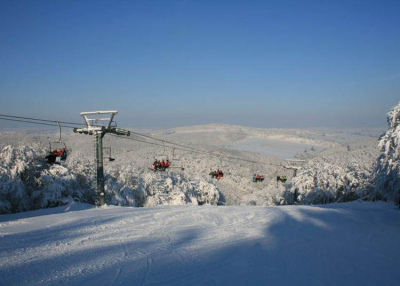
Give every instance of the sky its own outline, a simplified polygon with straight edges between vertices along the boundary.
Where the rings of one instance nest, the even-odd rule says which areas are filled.
[[[161,128],[213,123],[220,123],[262,127],[380,127],[386,125],[386,113],[400,101],[400,1],[243,1],[199,1],[195,0],[159,1],[40,1],[0,0],[0,114],[4,114],[79,122],[81,111],[118,110],[117,121],[120,127]],[[0,121],[0,128],[12,126],[9,122]]]

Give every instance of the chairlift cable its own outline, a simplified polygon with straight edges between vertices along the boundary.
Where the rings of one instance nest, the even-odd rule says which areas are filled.
[[[222,155],[214,152],[206,151],[192,147],[165,140],[157,138],[147,135],[132,131],[131,130],[131,134],[134,134],[143,137],[158,141],[172,145],[181,147],[205,154],[221,157],[229,158],[230,159],[253,163],[265,165],[277,166],[281,166],[280,165],[274,164],[266,164],[266,163],[249,160],[235,157]],[[166,146],[172,148],[174,147]],[[124,138],[127,139],[129,138]]]
[[[219,157],[221,161],[223,159],[222,158],[234,160],[247,162],[257,164],[272,166],[276,166],[280,167],[280,165],[264,163],[262,162],[254,161],[236,157],[221,155],[223,154],[218,154],[213,152],[209,152],[201,150],[196,149],[194,150],[189,150],[181,148],[168,146],[166,147],[172,148],[190,153],[195,153],[217,157]],[[135,141],[143,143],[158,146],[163,147],[165,146],[157,143],[132,138],[123,137],[116,135],[111,134],[111,136],[124,139],[127,140]]]
[[[51,126],[58,127],[58,125],[57,124],[53,124],[40,122],[34,122],[26,120],[13,119],[7,118],[1,118],[0,116],[0,120],[12,121],[17,122],[21,122],[34,124],[41,125]],[[60,125],[61,127],[70,128],[75,128],[75,127],[64,125]]]
[[[0,114],[0,116],[5,117],[20,119],[35,121],[49,122],[65,124],[74,125],[83,126],[87,124],[82,123],[66,122],[62,121],[50,120],[45,119],[31,118],[27,117],[15,116],[10,115]]]

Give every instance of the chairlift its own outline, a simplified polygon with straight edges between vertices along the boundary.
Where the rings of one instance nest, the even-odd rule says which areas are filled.
[[[285,183],[287,180],[287,176],[277,176],[277,182],[280,182]]]
[[[222,169],[223,169],[228,166],[225,164],[224,166],[224,162],[223,157],[220,157],[220,163],[219,167]]]
[[[112,151],[111,147],[103,147],[103,150],[105,150],[106,156],[103,157],[107,159],[108,159],[109,162],[115,161],[115,158],[112,157]]]
[[[175,149],[177,148],[173,148],[172,153],[172,160],[175,161],[179,161],[180,159],[181,158],[175,157]]]
[[[161,155],[155,155],[155,161],[149,169],[152,171],[165,171],[168,169],[181,169],[183,172],[185,169],[184,167],[176,166],[172,166],[171,167],[172,163],[169,159],[168,155],[163,154]],[[161,165],[164,164],[166,165]]]
[[[256,182],[263,182],[265,180],[265,176],[260,174],[262,173],[257,169],[255,167],[255,163],[252,163],[252,175],[253,173],[252,182],[258,183]]]
[[[172,164],[168,161],[170,160],[159,160],[155,159],[155,161],[149,169],[152,171],[156,172],[157,171],[165,171],[169,168],[173,168],[169,166]]]
[[[176,162],[181,160],[180,158],[176,157],[175,150],[177,148],[173,148],[172,151],[171,165],[173,163],[175,164]],[[172,166],[168,168],[179,169],[182,171],[183,171],[186,169],[182,166]],[[168,156],[167,159],[168,161]]]
[[[224,174],[223,171],[218,169],[219,170],[213,171],[212,171],[208,174],[212,177],[210,178],[215,178],[219,180],[219,179],[223,178]]]
[[[293,171],[292,175],[292,179],[293,178],[297,176],[297,171],[301,169],[305,162],[305,160],[298,160],[292,159],[288,159],[284,161],[288,162],[284,165],[282,167],[286,169],[291,170]],[[277,186],[279,182],[284,183],[288,180],[288,177],[285,175],[278,175],[277,178]]]
[[[258,174],[260,173],[254,173],[253,176],[252,181],[256,183],[259,182],[263,182],[265,180],[265,176],[263,175]]]
[[[169,161],[169,157],[166,153],[166,151],[164,141],[162,141],[163,147],[163,153],[161,154],[155,155],[154,159],[160,161],[164,160],[165,161]]]
[[[220,162],[219,167],[215,169],[210,171],[209,176],[210,174],[211,178],[217,178],[218,180],[222,178],[223,178],[223,176],[227,173],[225,173],[221,170],[224,169],[223,162],[223,157],[220,157]]]
[[[166,161],[168,160],[169,162],[169,156],[167,155],[159,154],[154,156],[154,160],[162,161],[162,160]]]
[[[54,141],[49,141],[49,146],[48,155],[44,158],[46,158],[48,163],[52,164],[56,163],[60,165],[61,161],[65,161],[67,157],[69,152],[65,142],[62,141],[62,135],[60,122],[57,122],[57,123],[59,130],[59,135],[58,140]]]

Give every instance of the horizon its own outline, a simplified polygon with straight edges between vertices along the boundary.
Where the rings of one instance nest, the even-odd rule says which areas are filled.
[[[384,133],[387,129],[387,123],[386,126],[366,127],[356,127],[344,126],[338,127],[330,126],[321,126],[289,127],[257,127],[253,126],[232,124],[218,123],[206,123],[208,124],[186,125],[182,126],[166,127],[134,127],[130,126],[118,125],[118,127],[130,130],[138,130],[154,132],[161,131],[165,131],[183,128],[210,127],[229,127],[248,128],[252,129],[279,130],[295,130],[320,131],[335,131],[364,130],[380,130]],[[15,126],[0,126],[0,132],[9,132],[14,131],[19,132],[23,132],[29,134],[25,132],[32,132],[36,131],[41,132],[45,132],[45,134],[50,134],[58,132],[58,127],[54,126],[43,126],[35,124],[14,122],[9,123]],[[72,128],[62,127],[62,133],[73,133]]]
[[[0,16],[0,113],[64,121],[79,121],[79,112],[103,109],[117,109],[119,113],[116,119],[120,126],[132,128],[169,128],[201,125],[214,123],[262,128],[378,128],[386,126],[386,114],[399,102],[400,78],[400,16],[400,1],[347,2],[291,1],[272,3],[261,1],[247,2],[243,1],[201,2],[182,1],[122,2],[87,1],[53,2],[8,1],[3,3]],[[0,129],[21,125],[0,120]]]

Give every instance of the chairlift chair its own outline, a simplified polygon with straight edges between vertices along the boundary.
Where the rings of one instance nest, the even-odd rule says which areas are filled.
[[[156,155],[154,156],[154,160],[162,161],[162,160],[166,161],[167,159],[169,162],[169,156],[167,155],[161,154]]]
[[[251,174],[253,175],[252,180],[252,182],[256,182],[255,183],[259,182],[263,182],[265,180],[265,176],[260,174],[262,173],[259,169],[255,168],[255,163],[252,163],[252,167],[251,169],[252,173]]]
[[[177,157],[176,158],[175,149],[177,148],[173,148],[172,152],[171,165],[173,161],[174,163],[174,164],[178,161],[182,160],[181,159]],[[174,167],[170,167],[168,168],[172,168],[181,169],[183,171],[186,169],[182,166],[172,166]]]
[[[163,145],[163,153],[158,155],[155,155],[154,160],[160,162],[164,161],[169,163],[169,165],[171,164],[169,160],[169,158],[165,151],[165,146],[164,141],[162,141]],[[158,168],[154,163],[149,170],[156,171],[166,171],[166,169],[171,168],[170,166],[166,167],[158,165]]]
[[[226,174],[223,170],[224,169],[222,157],[220,157],[220,162],[219,167],[213,170],[212,168],[209,174],[212,177],[210,178],[215,178],[219,179],[223,178]],[[220,172],[220,173],[218,172],[219,170]]]
[[[292,179],[293,178],[297,176],[297,171],[301,169],[305,162],[305,160],[298,160],[292,159],[288,159],[284,161],[288,162],[284,165],[282,167],[286,169],[291,170],[293,171],[292,175]],[[286,175],[278,175],[277,178],[277,186],[279,182],[285,183],[288,179]]]
[[[162,141],[163,147],[163,153],[161,154],[155,155],[154,160],[161,161],[169,162],[172,165],[172,161],[176,161],[179,160],[179,159],[175,157],[175,148],[173,148],[172,156],[172,160],[167,154],[166,151],[166,147],[164,141]],[[183,171],[186,169],[183,167],[175,166],[170,166],[166,169],[180,169]],[[156,170],[151,169],[151,170],[156,171]]]
[[[168,160],[169,162],[169,157],[166,153],[166,151],[164,141],[162,141],[163,147],[163,153],[161,154],[155,155],[155,158],[153,159],[160,161],[164,160],[164,161]]]
[[[69,151],[66,144],[62,140],[62,135],[60,122],[57,122],[57,123],[59,130],[59,135],[58,140],[54,141],[49,141],[49,149],[48,154],[45,158],[49,161],[47,162],[52,164],[55,163],[61,164],[61,160],[65,161],[69,153]],[[54,152],[59,150],[63,150],[61,156],[57,156]]]
[[[107,158],[109,162],[115,161],[115,158],[112,157],[112,151],[111,147],[103,147],[103,151],[104,150],[106,151],[106,155],[105,158]]]
[[[226,163],[224,166],[224,162],[223,157],[220,157],[220,161],[219,168],[217,169],[221,169],[221,170],[226,168],[227,167]]]
[[[172,153],[172,160],[174,161],[178,161],[181,159],[177,157],[176,157],[175,153],[175,149],[177,148],[173,148]]]

